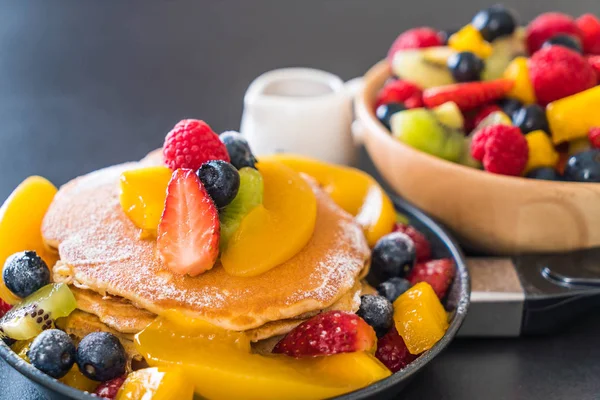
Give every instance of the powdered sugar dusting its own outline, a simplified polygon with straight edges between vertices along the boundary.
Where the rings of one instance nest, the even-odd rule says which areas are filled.
[[[173,274],[156,257],[156,240],[139,240],[139,231],[124,214],[119,203],[119,176],[123,171],[141,166],[138,164],[125,164],[98,171],[78,179],[62,187],[45,219],[43,233],[49,243],[57,243],[62,262],[71,268],[69,279],[76,285],[89,288],[99,293],[120,296],[130,300],[133,304],[157,314],[169,309],[175,308],[192,316],[203,318],[227,329],[245,330],[257,327],[267,322],[290,318],[330,306],[353,287],[369,256],[369,250],[360,227],[328,197],[317,189],[318,209],[317,224],[313,237],[304,249],[289,261],[257,277],[245,278],[228,276],[220,265],[195,278]],[[59,268],[61,276],[54,278],[65,280],[65,270]]]

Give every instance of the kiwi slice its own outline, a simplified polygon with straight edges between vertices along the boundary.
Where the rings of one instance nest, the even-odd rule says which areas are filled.
[[[66,317],[75,309],[77,304],[74,296],[66,284],[62,283],[48,284],[27,297],[19,304],[14,307],[0,319],[0,337],[5,336],[17,340],[25,340],[30,339],[38,335],[42,330],[49,329],[54,327],[54,322],[57,318]]]
[[[262,176],[258,170],[248,167],[239,169],[240,181],[239,191],[233,201],[220,212],[221,234],[220,239],[221,249],[225,248],[229,240],[238,228],[244,216],[257,206],[263,203],[264,185]]]

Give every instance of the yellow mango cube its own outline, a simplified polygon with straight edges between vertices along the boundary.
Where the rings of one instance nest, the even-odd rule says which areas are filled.
[[[425,282],[421,282],[412,287],[398,298],[394,303],[394,319],[396,328],[398,332],[403,339],[408,349],[411,354],[417,355],[433,347],[444,335],[448,327],[447,315],[440,301],[431,286]]]
[[[586,137],[591,128],[600,126],[600,90],[600,85],[553,102],[547,105],[546,114],[549,124],[554,144],[558,144],[567,141],[572,141],[579,138]]]

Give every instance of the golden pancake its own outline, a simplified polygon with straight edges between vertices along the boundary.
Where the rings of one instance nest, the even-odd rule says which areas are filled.
[[[269,322],[296,318],[305,313],[329,308],[354,286],[368,264],[370,252],[361,229],[348,214],[340,208],[309,179],[317,199],[317,218],[314,233],[308,244],[289,261],[263,274],[253,277],[236,277],[228,275],[220,265],[197,277],[175,275],[164,267],[156,255],[156,244],[154,240],[140,240],[138,230],[122,211],[118,198],[120,174],[125,170],[140,167],[142,163],[129,163],[103,169],[73,180],[60,189],[45,217],[42,232],[47,244],[60,250],[61,266],[53,271],[55,281],[64,282],[105,295],[119,296],[128,300],[137,307],[158,315],[172,308],[194,318],[200,318],[226,329],[241,331],[257,328]],[[150,158],[146,158],[145,165],[156,163]]]
[[[123,299],[111,296],[102,296],[92,291],[81,289],[71,286],[71,290],[75,297],[78,309],[87,313],[94,314],[103,323],[112,329],[122,333],[136,334],[142,330],[156,318],[156,315],[133,306],[130,302]],[[60,264],[56,266],[60,269]]]
[[[72,286],[71,289],[77,301],[77,308],[82,311],[93,315],[110,329],[125,334],[135,334],[142,330],[157,317],[153,313],[135,307],[127,300],[111,296],[102,296],[92,291],[77,288]],[[260,327],[250,330],[246,332],[254,342],[278,335],[285,334],[307,319],[323,311],[335,310],[355,312],[360,305],[361,285],[359,281],[353,288],[327,309],[304,314],[296,318],[269,322]]]

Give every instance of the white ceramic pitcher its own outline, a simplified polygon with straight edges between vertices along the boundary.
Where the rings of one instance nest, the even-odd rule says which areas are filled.
[[[248,88],[244,98],[244,109],[240,131],[247,139],[254,153],[259,156],[268,154],[289,152],[308,156],[332,163],[351,165],[357,161],[357,141],[352,132],[354,94],[362,84],[362,80],[358,78],[345,83],[336,75],[321,70],[305,68],[286,68],[266,72],[254,80]]]

